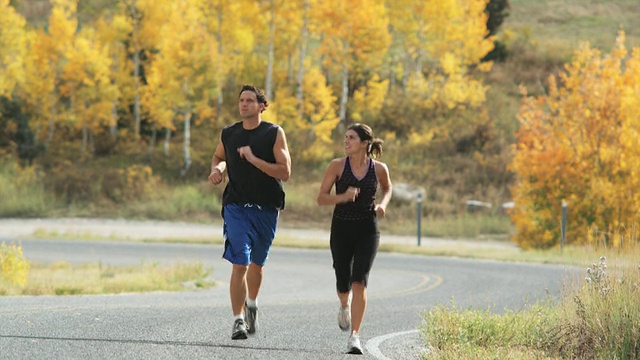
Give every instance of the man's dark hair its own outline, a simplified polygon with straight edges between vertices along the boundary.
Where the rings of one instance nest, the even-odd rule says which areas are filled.
[[[265,95],[260,89],[253,85],[246,84],[244,85],[243,85],[240,91],[238,96],[239,96],[245,91],[250,91],[255,93],[257,98],[258,103],[260,103],[264,104],[264,108],[263,111],[267,108],[269,104]]]

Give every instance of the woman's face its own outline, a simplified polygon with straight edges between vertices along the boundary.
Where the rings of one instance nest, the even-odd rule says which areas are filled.
[[[345,135],[345,153],[348,155],[356,153],[362,150],[366,149],[367,144],[360,139],[357,132],[353,130],[348,130]]]

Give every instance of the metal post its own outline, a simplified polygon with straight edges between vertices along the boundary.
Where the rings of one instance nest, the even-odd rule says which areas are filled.
[[[561,231],[561,249],[563,250],[565,245],[566,227],[567,209],[567,205],[566,201],[562,201],[562,210]]]
[[[420,246],[421,244],[421,218],[422,198],[422,194],[418,192],[417,197],[417,245]]]

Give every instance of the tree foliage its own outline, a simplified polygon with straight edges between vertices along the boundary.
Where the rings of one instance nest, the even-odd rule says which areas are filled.
[[[417,156],[400,160],[409,163],[417,179],[424,180],[424,155],[440,161],[456,154],[455,144],[487,122],[481,111],[487,89],[481,75],[492,66],[479,62],[492,48],[492,38],[486,27],[488,0],[388,0],[344,1],[294,0],[229,1],[179,0],[119,0],[90,9],[76,0],[53,0],[45,26],[28,26],[5,0],[1,12],[0,52],[11,51],[15,57],[10,66],[6,56],[0,60],[2,90],[16,100],[7,104],[20,106],[21,121],[2,121],[5,133],[16,134],[19,122],[34,143],[46,169],[67,169],[66,163],[95,162],[112,153],[127,159],[125,167],[137,162],[149,163],[154,171],[191,176],[200,179],[214,146],[215,133],[229,123],[237,121],[237,91],[244,82],[271,89],[270,106],[263,118],[285,126],[294,161],[313,165],[342,153],[336,139],[342,139],[340,123],[359,121],[373,125],[377,136],[389,141],[388,146],[408,142]],[[158,135],[164,135],[164,157],[155,156]],[[15,154],[16,148],[3,140],[0,147]],[[170,151],[170,145],[179,145],[182,151]]]
[[[534,98],[525,96],[519,117],[521,123],[512,166],[517,175],[517,181],[512,191],[516,205],[512,217],[517,229],[515,240],[523,247],[547,248],[559,245],[561,204],[567,202],[569,216],[567,238],[568,243],[588,242],[587,231],[596,228],[607,233],[618,233],[634,226],[639,214],[637,166],[640,162],[637,141],[639,119],[637,115],[640,104],[640,49],[635,49],[629,58],[624,43],[624,33],[621,31],[614,49],[606,56],[586,45],[575,52],[573,61],[566,65],[565,72],[549,79],[548,94]]]
[[[9,0],[0,0],[0,96],[11,96],[16,85],[24,80],[24,68],[23,63],[26,50],[26,35],[24,29],[26,23],[25,19],[16,12],[14,8],[9,5]]]

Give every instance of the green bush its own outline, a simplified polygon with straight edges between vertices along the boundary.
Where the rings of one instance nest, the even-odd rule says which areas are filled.
[[[55,198],[46,191],[44,184],[45,174],[36,166],[19,167],[14,161],[2,161],[0,158],[0,205],[0,217],[20,217],[41,216],[46,214],[51,208],[55,206]]]

